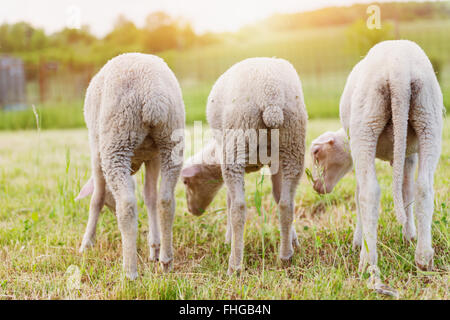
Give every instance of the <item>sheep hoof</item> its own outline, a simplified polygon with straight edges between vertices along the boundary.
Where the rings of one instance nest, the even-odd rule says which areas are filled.
[[[398,299],[399,298],[399,294],[398,291],[390,287],[385,284],[381,283],[378,283],[372,288],[371,289],[380,294],[381,294],[394,297]]]
[[[233,267],[230,265],[228,268],[227,275],[229,276],[233,275],[240,276],[241,272],[242,271],[241,266],[237,266]]]
[[[378,267],[374,266],[370,266],[368,269],[370,276],[367,283],[367,287],[372,290],[373,290],[378,293],[381,294],[394,297],[399,299],[399,295],[398,291],[388,286],[381,281],[380,274]]]
[[[352,245],[352,249],[355,251],[359,251],[361,248],[361,241],[357,240],[354,239]]]
[[[290,254],[292,255],[288,258],[282,258],[280,257],[282,267],[286,268],[290,266],[291,266],[293,258],[293,254]]]
[[[160,261],[160,265],[163,272],[166,273],[170,272],[172,269],[172,259],[166,262]]]
[[[408,245],[412,244],[415,239],[416,239],[415,230],[410,230],[412,229],[408,228],[403,227],[402,234],[403,242]]]
[[[94,241],[92,240],[83,240],[81,245],[79,249],[79,253],[83,253],[84,252],[90,248],[94,246]]]
[[[411,235],[413,236],[403,234],[402,238],[404,243],[409,246],[410,245],[412,245],[415,240],[416,239],[414,235]]]
[[[128,271],[130,272],[126,272],[126,276],[129,280],[134,281],[138,276],[138,275],[137,271]]]
[[[416,265],[420,270],[425,271],[432,271],[434,267],[434,262],[433,260],[434,250],[432,249],[426,252],[416,252],[415,257],[415,261]]]
[[[291,248],[287,250],[281,250],[281,252],[283,252],[287,251],[289,253],[280,253],[280,259],[282,263],[283,266],[288,266],[291,264],[293,255],[294,255],[294,251],[293,248]]]
[[[159,259],[160,249],[160,245],[158,244],[152,244],[151,246],[150,244],[149,260],[152,261],[158,261]]]
[[[385,295],[397,298],[398,300],[399,296],[399,295],[398,291],[381,282],[379,279],[375,280],[369,279],[369,281],[368,288],[372,290],[373,290],[379,294]]]

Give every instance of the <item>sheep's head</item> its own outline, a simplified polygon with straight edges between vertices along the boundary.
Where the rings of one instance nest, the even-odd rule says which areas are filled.
[[[181,173],[181,177],[186,189],[186,195],[188,208],[189,212],[197,216],[202,215],[213,199],[223,184],[223,179],[222,179],[220,166],[216,165],[193,164],[185,167]]]
[[[76,198],[75,197],[75,201],[77,201],[90,195],[93,194],[94,190],[94,181],[92,176],[88,181],[82,188],[80,192]],[[106,186],[105,195],[105,204],[109,209],[115,213],[115,201],[113,196],[111,192],[108,187],[109,186]]]
[[[313,176],[314,188],[318,193],[323,194],[331,192],[340,179],[352,169],[352,161],[348,139],[343,129],[336,132],[326,132],[313,141],[311,147],[311,155],[314,165]]]

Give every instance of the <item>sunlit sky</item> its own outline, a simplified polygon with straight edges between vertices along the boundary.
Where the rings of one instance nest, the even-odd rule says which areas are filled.
[[[220,32],[225,31],[235,31],[243,26],[267,17],[275,13],[282,13],[306,11],[328,6],[350,5],[354,3],[369,3],[374,1],[358,0],[227,0],[115,0],[0,0],[0,23],[13,23],[19,21],[27,21],[37,27],[43,28],[48,32],[53,32],[74,23],[74,14],[79,11],[79,20],[82,25],[89,25],[94,34],[102,36],[111,30],[119,14],[123,15],[134,22],[138,26],[144,26],[145,17],[151,12],[162,10],[176,17],[183,17],[190,21],[196,31],[202,33],[208,31]]]

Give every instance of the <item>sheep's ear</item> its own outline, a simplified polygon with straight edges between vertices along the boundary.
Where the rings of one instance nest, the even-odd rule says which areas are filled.
[[[94,190],[94,182],[92,176],[88,181],[83,187],[78,195],[75,199],[75,201],[77,201],[88,196],[92,194]]]
[[[193,166],[187,167],[182,169],[181,174],[182,177],[185,178],[190,178],[195,176],[199,173],[201,169],[198,166],[194,165]]]
[[[314,156],[318,154],[322,147],[322,145],[321,144],[317,144],[313,146],[311,150],[311,151]]]

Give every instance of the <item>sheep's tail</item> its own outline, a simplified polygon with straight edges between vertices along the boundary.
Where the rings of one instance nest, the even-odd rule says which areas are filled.
[[[264,110],[262,114],[263,121],[265,125],[269,128],[277,128],[281,126],[283,124],[284,120],[283,110],[278,106],[276,105],[268,105]]]
[[[403,225],[406,221],[406,215],[403,198],[403,190],[404,168],[406,148],[408,124],[408,119],[411,96],[411,83],[409,70],[402,64],[398,61],[393,62],[397,65],[390,67],[390,83],[392,117],[394,137],[393,158],[393,191],[394,207],[398,221]]]

